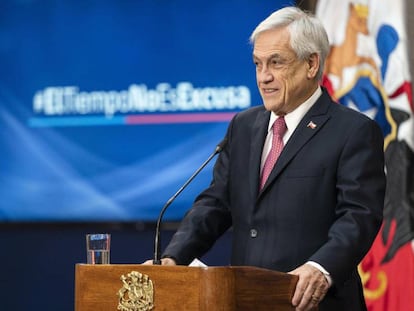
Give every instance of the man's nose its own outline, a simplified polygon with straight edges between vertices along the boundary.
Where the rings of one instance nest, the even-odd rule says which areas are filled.
[[[260,83],[267,83],[272,81],[273,80],[273,76],[272,74],[267,67],[263,67],[259,72],[258,71],[257,78]]]

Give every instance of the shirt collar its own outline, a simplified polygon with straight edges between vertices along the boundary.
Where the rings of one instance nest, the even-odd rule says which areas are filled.
[[[292,134],[301,120],[304,116],[310,109],[314,105],[318,98],[322,95],[322,91],[319,86],[314,93],[302,104],[297,107],[296,109],[289,113],[284,116],[287,128],[287,134]],[[272,110],[271,114],[268,127],[268,132],[271,131],[273,123],[278,117]]]

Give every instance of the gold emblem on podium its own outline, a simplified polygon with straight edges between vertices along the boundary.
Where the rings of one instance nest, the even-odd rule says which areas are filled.
[[[122,275],[120,278],[123,284],[123,286],[118,292],[119,299],[118,310],[123,311],[148,311],[153,310],[154,306],[153,301],[153,296],[154,292],[153,288],[153,284],[151,280],[148,276],[135,271],[132,271],[126,275]]]

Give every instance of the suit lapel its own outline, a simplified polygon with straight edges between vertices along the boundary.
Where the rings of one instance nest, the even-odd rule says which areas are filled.
[[[331,100],[327,94],[323,93],[321,97],[305,115],[300,122],[281,153],[273,169],[258,198],[260,197],[279,175],[283,170],[300,150],[312,137],[318,133],[329,118],[327,111]]]
[[[249,171],[251,175],[250,182],[250,192],[253,198],[257,197],[259,189],[260,169],[261,158],[264,142],[267,134],[268,126],[270,115],[270,111],[262,110],[257,116],[253,126],[250,149]]]

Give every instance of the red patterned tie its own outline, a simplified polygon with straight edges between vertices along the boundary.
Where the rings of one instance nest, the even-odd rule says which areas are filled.
[[[287,129],[285,121],[283,115],[274,122],[272,127],[273,133],[272,146],[270,151],[266,159],[265,163],[263,167],[261,179],[260,184],[260,190],[262,189],[272,170],[274,165],[276,162],[284,146],[283,137]]]

